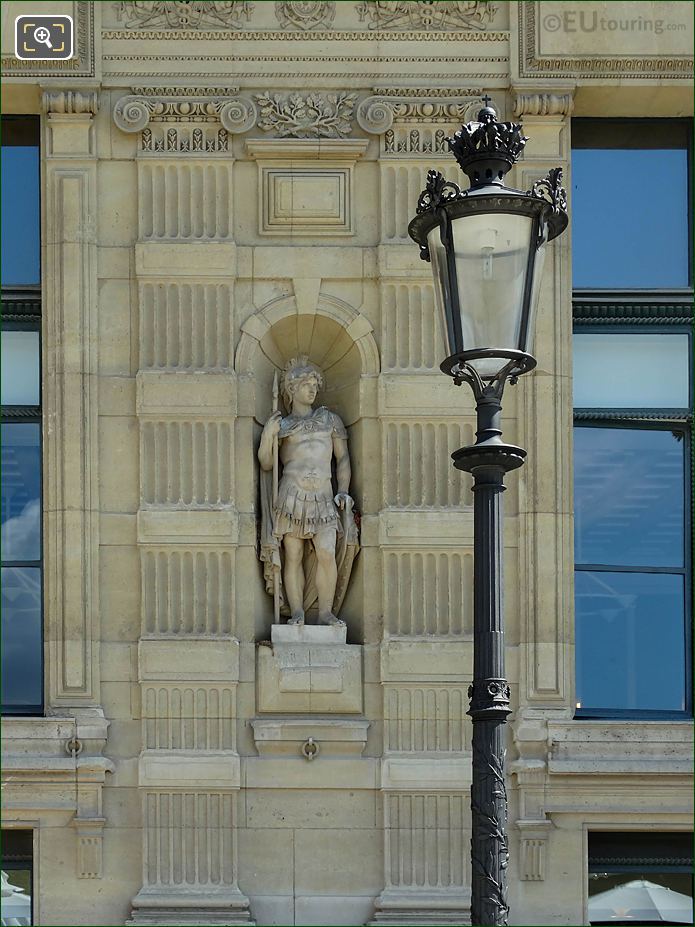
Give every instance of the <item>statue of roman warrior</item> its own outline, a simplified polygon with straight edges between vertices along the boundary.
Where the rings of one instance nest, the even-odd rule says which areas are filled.
[[[284,417],[277,407],[277,386],[274,387],[274,410],[263,428],[258,454],[261,471],[261,554],[267,591],[273,593],[277,623],[281,610],[288,613],[288,624],[303,625],[308,610],[317,604],[319,624],[344,626],[345,622],[336,616],[344,596],[352,564],[359,548],[352,499],[349,493],[351,470],[346,429],[339,416],[322,406],[314,409],[316,396],[323,383],[322,373],[305,355],[290,361],[285,369],[282,382],[283,399],[289,414]]]

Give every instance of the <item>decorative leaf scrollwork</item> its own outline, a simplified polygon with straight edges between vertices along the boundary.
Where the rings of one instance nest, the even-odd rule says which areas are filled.
[[[474,733],[473,746],[473,762],[478,770],[477,786],[472,791],[471,797],[473,832],[472,846],[479,849],[471,855],[478,895],[474,895],[473,902],[475,918],[472,923],[506,923],[508,914],[506,875],[508,864],[508,845],[506,833],[507,819],[507,800],[504,773],[505,750],[493,751],[489,742],[481,745]]]
[[[565,188],[562,185],[562,180],[563,172],[561,167],[557,167],[550,170],[546,177],[535,182],[526,194],[543,199],[551,205],[554,213],[567,212],[567,196]]]
[[[351,131],[351,122],[357,97],[357,93],[338,92],[325,94],[315,93],[304,95],[295,92],[285,96],[267,92],[256,96],[259,112],[258,127],[264,131],[274,132],[278,137],[311,138],[336,138],[348,136]]]
[[[444,202],[458,198],[464,195],[458,185],[452,181],[448,181],[439,171],[429,170],[426,185],[418,200],[416,211],[418,215],[440,206]]]

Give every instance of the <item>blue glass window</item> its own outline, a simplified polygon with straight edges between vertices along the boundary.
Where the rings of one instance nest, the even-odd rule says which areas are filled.
[[[692,369],[689,178],[691,122],[684,119],[577,119],[572,120],[572,232],[574,351],[574,469],[576,710],[581,717],[682,717],[692,711],[690,642],[691,586],[691,475]]]
[[[686,531],[686,481],[688,442],[685,425],[668,427],[594,427],[590,425],[575,427],[574,442],[576,705],[581,714],[647,713],[681,713],[687,710],[687,629],[685,620],[689,585]]]
[[[573,287],[578,288],[616,289],[658,289],[687,287],[689,283],[688,136],[685,124],[679,120],[650,120],[648,127],[644,122],[577,119],[572,124],[571,207],[573,266]]]
[[[2,193],[1,207],[2,255],[1,267],[3,287],[18,285],[37,285],[40,281],[40,217],[38,121],[35,117],[2,117],[2,147],[1,151]]]
[[[575,429],[575,562],[579,565],[592,565],[661,568],[684,568],[684,498],[684,450],[683,431],[629,428],[579,427]]]
[[[1,532],[2,570],[2,712],[40,711],[42,702],[42,671],[41,508],[41,467],[40,426],[39,422],[9,421],[2,424],[1,444],[2,464],[2,499]]]
[[[40,387],[41,374],[40,351],[39,168],[38,121],[36,117],[2,117],[2,402],[1,453],[2,496],[0,533],[1,569],[2,680],[2,713],[37,714],[42,712],[43,694],[41,428]]]

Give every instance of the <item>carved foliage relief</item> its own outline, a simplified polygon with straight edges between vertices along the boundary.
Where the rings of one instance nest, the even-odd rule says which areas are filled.
[[[494,18],[496,7],[494,3],[483,0],[441,0],[433,2],[417,2],[385,0],[366,0],[358,5],[357,9],[361,19],[366,20],[370,29],[430,29],[485,28]]]
[[[218,28],[239,29],[250,16],[253,4],[244,0],[189,0],[189,2],[177,2],[177,0],[123,0],[114,4],[118,18],[124,20],[125,28],[140,28],[153,29],[161,27],[172,29],[195,29]]]
[[[356,14],[360,22],[365,22],[369,30],[380,31],[484,29],[493,21],[498,6],[489,0],[388,0],[362,0],[349,6],[350,17]],[[240,30],[252,25],[260,4],[247,0],[120,0],[113,4],[118,20],[128,29],[210,30],[219,29]],[[328,30],[333,27],[338,4],[333,0],[277,0],[274,5],[275,18],[281,28],[306,33],[317,29]]]
[[[340,92],[325,94],[313,93],[306,95],[295,93],[287,95],[265,93],[257,95],[255,99],[259,110],[258,127],[263,130],[272,132],[279,137],[310,138],[337,138],[347,136],[351,130],[351,119],[357,97],[355,93]]]

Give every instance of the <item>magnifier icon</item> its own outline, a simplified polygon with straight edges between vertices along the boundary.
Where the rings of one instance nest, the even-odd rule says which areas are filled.
[[[34,40],[38,43],[45,44],[49,49],[53,48],[50,38],[50,31],[45,27],[37,27],[33,34]]]

